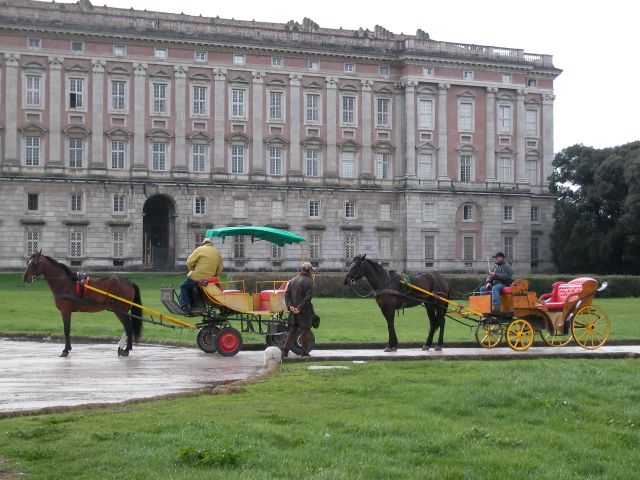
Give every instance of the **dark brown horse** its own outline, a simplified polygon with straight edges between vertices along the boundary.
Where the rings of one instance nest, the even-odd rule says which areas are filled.
[[[85,288],[81,289],[78,283],[78,277],[65,265],[47,256],[42,255],[41,251],[31,255],[23,276],[23,282],[32,283],[38,276],[43,275],[53,293],[56,307],[60,310],[63,320],[65,340],[65,347],[60,356],[67,357],[71,349],[70,336],[71,314],[75,312],[97,312],[105,310],[113,311],[123,325],[127,339],[126,348],[118,347],[118,356],[128,356],[132,346],[132,341],[138,342],[142,333],[141,307],[131,305]],[[116,276],[88,279],[89,285],[113,295],[140,305],[141,301],[140,292],[138,286],[126,278]]]
[[[354,285],[357,280],[365,277],[375,291],[375,299],[387,322],[389,335],[388,344],[384,352],[397,351],[398,343],[394,323],[396,310],[413,307],[421,304],[426,307],[430,324],[430,328],[424,345],[421,349],[428,350],[432,345],[435,330],[440,329],[437,345],[434,350],[440,351],[442,347],[447,303],[434,298],[405,286],[400,283],[401,278],[399,274],[391,269],[388,273],[380,263],[366,258],[366,254],[356,256],[350,266],[344,280],[344,285]],[[436,271],[408,276],[408,282],[444,298],[449,298],[449,282]]]

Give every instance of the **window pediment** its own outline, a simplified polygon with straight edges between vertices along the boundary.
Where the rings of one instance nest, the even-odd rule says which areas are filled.
[[[339,144],[339,148],[343,151],[357,151],[361,148],[360,144],[352,140],[346,140]]]
[[[512,155],[516,152],[510,148],[508,147],[504,147],[499,149],[498,150],[497,148],[496,153],[501,154],[507,154]]]
[[[112,75],[130,75],[130,71],[120,66],[116,66],[107,71],[109,72],[108,73]]]
[[[213,138],[203,132],[197,132],[189,135],[188,134],[186,138],[193,143],[211,143],[213,142]]]
[[[66,71],[71,72],[88,72],[88,68],[80,64],[75,64],[71,66],[65,68]]]
[[[195,74],[190,76],[190,80],[195,81],[203,81],[208,82],[210,81],[210,77],[202,73],[197,73]]]
[[[251,143],[251,139],[246,135],[242,133],[235,133],[225,138],[225,141],[229,143],[238,143],[247,144]]]
[[[322,89],[323,87],[323,85],[314,80],[304,84],[304,88],[317,89]]]
[[[20,132],[27,135],[34,135],[38,136],[46,134],[48,131],[47,129],[37,124],[29,124],[19,129]]]
[[[429,142],[423,142],[415,146],[416,150],[438,150],[438,146],[437,148],[433,143]]]
[[[528,157],[536,157],[536,159],[541,158],[542,156],[542,154],[536,149],[527,149],[525,154],[527,158]]]
[[[458,98],[463,98],[474,99],[476,95],[472,92],[467,90],[465,90],[457,94]]]
[[[132,136],[132,133],[131,133],[126,130],[119,128],[114,128],[109,130],[105,131],[105,136],[111,139],[118,138],[124,138],[124,139],[128,138]]]
[[[34,61],[30,61],[22,65],[23,70],[44,70],[45,68],[43,65],[38,62]]]
[[[289,144],[289,142],[283,137],[278,135],[274,135],[274,136],[269,137],[264,140],[265,145],[270,146],[278,146],[283,147]]]
[[[372,145],[372,149],[375,151],[394,151],[396,147],[390,142],[389,141],[381,140]]]
[[[346,92],[352,93],[356,93],[359,91],[358,87],[352,84],[344,84],[339,87],[340,90]]]
[[[477,150],[473,145],[469,144],[463,144],[458,147],[457,151],[460,152],[476,153]]]
[[[435,89],[429,86],[424,85],[417,88],[417,92],[418,94],[427,95],[436,95],[436,93],[437,93]]]
[[[248,84],[249,83],[247,79],[242,76],[238,75],[235,76],[229,79],[229,83],[234,83],[238,84],[239,83],[244,84]]]
[[[82,125],[77,125],[73,124],[75,125],[70,125],[64,128],[63,131],[64,135],[70,137],[86,137],[92,132],[88,129]]]
[[[170,74],[161,69],[153,73],[151,73],[150,72],[149,77],[158,79],[156,78],[168,79],[171,77]]]
[[[325,144],[320,137],[307,137],[301,141],[301,143],[304,147],[309,148],[315,148],[320,149],[324,148]]]
[[[496,100],[511,101],[515,100],[513,95],[506,92],[502,92],[497,95],[496,96]]]
[[[386,85],[383,85],[377,88],[374,88],[374,92],[380,94],[386,94],[390,95],[393,94],[393,90]]]
[[[283,80],[275,78],[270,80],[264,83],[269,86],[282,87],[283,89],[286,85],[286,84]]]
[[[165,129],[153,129],[147,133],[146,137],[151,139],[160,140],[169,140],[173,138],[173,136],[170,131],[169,131]]]

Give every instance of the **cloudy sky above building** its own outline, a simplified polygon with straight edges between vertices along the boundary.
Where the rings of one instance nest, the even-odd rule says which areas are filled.
[[[640,122],[636,116],[640,109],[640,99],[636,87],[640,78],[640,64],[638,57],[637,17],[635,3],[622,0],[599,2],[588,0],[579,3],[545,0],[534,2],[515,2],[508,0],[408,1],[392,3],[331,0],[308,2],[297,0],[246,0],[239,2],[184,0],[179,2],[166,0],[93,0],[94,4],[106,2],[108,6],[238,19],[285,23],[291,19],[300,22],[307,16],[323,27],[354,29],[381,26],[395,33],[414,34],[419,27],[435,40],[524,49],[527,53],[552,54],[555,67],[564,70],[555,83],[555,151],[580,143],[598,148],[614,146],[640,139]]]

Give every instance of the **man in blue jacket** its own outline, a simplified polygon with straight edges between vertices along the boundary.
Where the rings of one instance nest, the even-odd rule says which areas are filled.
[[[480,288],[480,292],[484,292],[491,291],[492,303],[492,311],[495,315],[500,312],[500,294],[503,289],[511,285],[513,281],[512,277],[513,273],[511,266],[505,261],[505,256],[503,252],[498,252],[491,258],[495,258],[495,263],[489,273],[484,286]]]

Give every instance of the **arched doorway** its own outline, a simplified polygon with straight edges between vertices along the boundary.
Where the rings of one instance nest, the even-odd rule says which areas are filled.
[[[156,195],[149,198],[145,203],[143,210],[144,217],[143,222],[143,250],[144,266],[159,270],[173,270],[175,267],[175,208],[172,200],[164,195]]]

